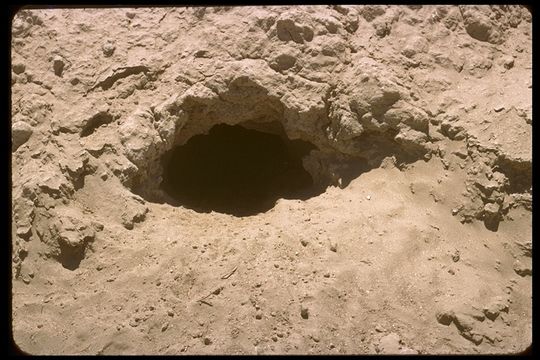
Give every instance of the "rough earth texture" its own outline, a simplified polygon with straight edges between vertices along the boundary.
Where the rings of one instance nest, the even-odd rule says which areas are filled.
[[[524,350],[532,341],[531,263],[532,245],[531,203],[532,49],[530,11],[520,6],[369,6],[318,6],[103,9],[25,9],[16,14],[12,24],[12,275],[13,336],[20,349],[33,354],[218,354],[511,353]],[[262,131],[267,122],[280,122],[287,138],[307,140],[318,148],[303,159],[304,167],[326,191],[307,200],[280,199],[270,211],[252,216],[239,217],[215,212],[203,213],[162,201],[162,155],[218,124],[243,124]],[[364,172],[353,171],[359,161],[369,166]]]

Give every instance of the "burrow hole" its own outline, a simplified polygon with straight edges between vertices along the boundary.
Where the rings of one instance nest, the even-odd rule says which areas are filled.
[[[163,179],[160,187],[168,196],[172,205],[190,208],[199,212],[208,212],[212,211],[239,216],[249,216],[270,210],[279,198],[304,200],[322,193],[322,189],[315,187],[311,175],[303,168],[302,159],[316,146],[301,140],[291,140],[278,132],[263,132],[236,125],[219,124],[211,128],[207,134],[195,135],[183,145],[174,148],[163,156]]]

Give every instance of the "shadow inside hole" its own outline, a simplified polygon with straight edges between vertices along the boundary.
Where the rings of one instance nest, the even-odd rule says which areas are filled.
[[[63,267],[69,270],[76,270],[79,266],[84,257],[84,253],[82,249],[78,247],[74,248],[68,246],[64,244],[60,244],[60,250],[61,254],[58,258],[59,262],[61,263]]]
[[[281,198],[306,200],[323,192],[323,189],[316,189],[310,174],[302,167],[302,158],[315,148],[312,144],[299,140],[289,140],[280,136],[248,129],[238,125],[232,126],[221,124],[213,127],[207,135],[197,135],[188,140],[186,144],[173,149],[163,157],[164,172],[161,189],[177,202],[173,205],[180,205],[201,212],[214,211],[239,216],[248,216],[267,211],[273,207],[277,199]]]

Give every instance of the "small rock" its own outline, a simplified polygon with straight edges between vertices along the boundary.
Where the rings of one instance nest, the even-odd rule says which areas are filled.
[[[271,337],[274,342],[277,342],[278,338],[276,335],[274,335]]]
[[[300,241],[302,245],[303,247],[304,245],[304,247],[308,245],[308,241],[304,239],[301,239]]]
[[[126,12],[126,16],[130,19],[133,19],[135,17],[135,13],[130,11]]]
[[[330,277],[330,273],[328,272],[327,272],[323,275],[325,278],[329,278]]]
[[[53,68],[55,75],[61,77],[64,69],[65,64],[63,58],[59,56],[55,56],[53,60]]]
[[[32,229],[30,225],[28,225],[26,226],[18,227],[16,231],[16,235],[21,238],[27,240],[29,239],[32,233],[31,230]]]
[[[513,265],[514,271],[519,275],[523,277],[529,275],[527,276],[532,276],[532,264],[526,264],[520,261],[521,260],[516,260]]]
[[[24,72],[25,70],[26,69],[24,64],[22,63],[16,63],[12,65],[12,69],[15,74],[20,74]]]
[[[210,338],[206,337],[203,339],[204,344],[206,345],[210,345],[212,342]]]
[[[174,311],[170,310],[168,310],[167,313],[168,316],[173,317],[174,315]]]
[[[483,312],[487,318],[493,321],[497,318],[501,311],[502,312],[508,312],[509,308],[509,307],[506,301],[503,297],[495,297],[489,304],[484,307]]]
[[[262,319],[262,313],[261,312],[257,312],[256,316],[254,317],[259,320]]]
[[[33,130],[31,126],[27,123],[23,121],[18,121],[12,124],[12,151],[16,151],[19,147],[28,141],[32,134]]]
[[[109,42],[107,42],[102,45],[102,50],[104,54],[106,57],[110,57],[114,52],[115,51],[115,47],[113,43]]]
[[[164,323],[161,329],[162,332],[166,331],[169,325],[169,323],[167,322],[165,323]]]
[[[505,107],[501,105],[497,105],[494,107],[494,111],[497,112],[499,112],[503,110],[504,110]]]
[[[302,305],[300,311],[301,317],[304,319],[308,319],[309,315],[309,311],[308,308],[307,308]]]
[[[330,248],[331,251],[336,252],[337,252],[337,244],[333,243],[331,243],[329,248]]]
[[[503,65],[507,70],[512,68],[513,66],[514,68],[514,58],[511,56],[506,56],[502,58],[502,63]]]
[[[458,215],[456,214],[460,211],[457,209],[452,209],[452,215],[455,215],[453,216]]]
[[[370,194],[369,196],[368,194],[366,197],[367,200],[370,200],[371,198]]]
[[[484,207],[484,214],[490,217],[496,216],[499,214],[500,206],[499,204],[493,203],[487,203]]]
[[[375,327],[375,331],[380,332],[384,332],[384,328],[380,325],[378,323]]]
[[[456,250],[452,256],[453,263],[454,262],[458,262],[460,259],[460,251],[458,250]]]
[[[436,318],[437,320],[440,324],[448,326],[451,324],[454,319],[454,315],[453,311],[439,311],[438,313],[437,311]]]

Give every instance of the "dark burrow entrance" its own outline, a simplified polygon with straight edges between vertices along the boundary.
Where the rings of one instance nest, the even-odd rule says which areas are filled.
[[[284,136],[248,129],[244,127],[220,124],[213,127],[207,135],[197,135],[189,139],[185,145],[178,146],[167,153],[163,159],[164,174],[161,189],[172,198],[173,205],[180,205],[201,212],[214,211],[239,216],[248,216],[267,211],[273,207],[277,199],[282,198],[303,200],[321,193],[323,189],[315,189],[311,175],[302,167],[302,157],[306,156],[315,146],[305,141],[288,139]]]

